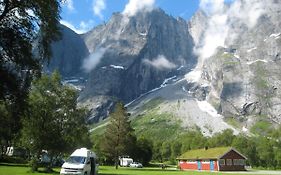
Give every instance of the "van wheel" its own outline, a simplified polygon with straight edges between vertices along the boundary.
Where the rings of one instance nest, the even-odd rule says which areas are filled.
[[[85,172],[84,175],[87,175],[87,172]]]

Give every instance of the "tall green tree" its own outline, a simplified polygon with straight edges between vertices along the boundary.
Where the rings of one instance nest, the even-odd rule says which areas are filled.
[[[21,91],[24,91],[32,76],[39,73],[41,68],[40,62],[49,58],[51,54],[50,45],[51,42],[59,37],[59,30],[58,25],[59,19],[60,5],[58,0],[31,0],[27,1],[11,0],[1,0],[0,4],[0,76],[1,81],[0,88],[0,98],[3,99],[17,97]],[[36,41],[39,43],[37,44],[38,54],[33,54],[32,49],[32,44]]]
[[[20,119],[26,106],[26,100],[31,81],[36,76],[40,75],[41,69],[41,63],[49,59],[51,55],[50,44],[54,40],[58,39],[60,34],[58,24],[60,18],[59,14],[60,10],[60,0],[0,0],[0,81],[1,79],[0,88],[0,100],[12,106],[13,111],[9,111],[13,124],[10,129],[12,131],[10,136],[13,136],[17,134],[21,128]],[[34,54],[33,45],[36,40],[36,54]]]
[[[208,143],[210,147],[227,146],[231,146],[232,143],[235,137],[233,133],[233,130],[229,129],[225,129],[227,130],[224,130],[220,133],[215,134],[210,140],[209,138],[209,143]]]
[[[115,107],[114,111],[109,115],[109,120],[110,118],[109,124],[107,125],[103,140],[102,139],[101,147],[102,151],[107,158],[113,160],[115,165],[116,169],[118,169],[118,166],[119,156],[125,155],[129,155],[131,151],[131,148],[134,147],[136,141],[136,137],[134,135],[134,131],[132,127],[131,126],[129,119],[129,115],[126,110],[126,109],[122,103],[118,102]]]
[[[1,148],[0,159],[3,153],[4,155],[5,150],[5,146],[9,144],[8,142],[11,138],[10,139],[11,135],[12,121],[11,116],[9,110],[9,105],[4,102],[6,101],[0,101],[0,135],[0,144]]]
[[[34,155],[33,160],[33,170],[37,170],[37,164],[42,150],[47,150],[51,158],[63,153],[68,153],[78,146],[89,147],[89,136],[85,121],[86,111],[85,109],[81,109],[77,107],[77,92],[72,88],[68,86],[62,85],[58,72],[54,72],[51,76],[44,75],[39,79],[35,80],[32,86],[28,101],[29,106],[28,111],[27,110],[23,121],[22,140],[24,146],[30,149],[31,153]]]
[[[134,148],[132,151],[132,157],[136,160],[140,162],[144,165],[148,165],[152,158],[152,147],[153,149],[152,143],[151,141],[146,139],[142,137],[140,138],[138,138],[136,145],[132,148]]]

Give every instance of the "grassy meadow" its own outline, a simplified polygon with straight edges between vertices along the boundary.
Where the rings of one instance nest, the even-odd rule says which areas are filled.
[[[112,166],[100,166],[99,171],[99,175],[221,175],[230,174],[228,173],[208,172],[202,171],[204,172],[192,171],[181,171],[173,169],[167,169],[163,170],[160,168],[138,168],[140,169],[134,168],[124,168],[122,167],[117,170]],[[60,170],[59,168],[55,168],[53,173],[45,173],[44,174],[43,169],[39,172],[34,173],[30,172],[30,168],[24,165],[17,165],[4,164],[0,165],[0,175],[58,175]],[[242,175],[244,174],[238,173],[231,173],[231,175]],[[246,172],[245,175],[247,174]]]

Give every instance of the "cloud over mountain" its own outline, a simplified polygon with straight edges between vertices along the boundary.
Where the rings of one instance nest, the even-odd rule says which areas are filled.
[[[106,9],[106,5],[105,0],[94,0],[93,5],[93,11],[96,16],[97,16],[101,19],[102,19],[104,18],[102,12],[102,11]]]
[[[168,60],[164,55],[159,55],[156,59],[152,60],[144,59],[144,61],[143,62],[148,65],[150,65],[156,68],[157,69],[161,70],[166,69],[171,69],[176,68],[176,65]]]
[[[147,10],[149,11],[153,9],[155,2],[155,0],[129,0],[129,1],[126,5],[124,11],[122,13],[129,16],[133,16],[140,11]]]

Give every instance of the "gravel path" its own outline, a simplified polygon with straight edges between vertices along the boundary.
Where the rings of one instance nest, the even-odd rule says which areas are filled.
[[[223,173],[236,174],[249,174],[264,175],[281,175],[281,171],[277,171],[265,170],[248,170],[250,171],[235,172],[225,172]]]

